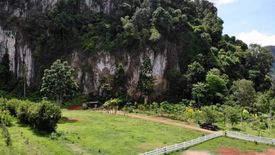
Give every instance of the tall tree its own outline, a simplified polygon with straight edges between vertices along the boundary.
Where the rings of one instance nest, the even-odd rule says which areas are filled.
[[[125,98],[127,94],[126,81],[127,81],[125,71],[122,64],[119,64],[116,71],[114,75],[113,85],[114,89],[113,87],[114,90],[113,90],[116,97],[118,97]]]
[[[2,90],[9,91],[9,86],[8,86],[10,81],[12,77],[12,74],[10,70],[10,65],[9,54],[6,52],[3,56],[2,60],[0,64],[0,87]]]
[[[247,61],[246,68],[247,66],[249,77],[247,78],[251,80],[255,83],[255,87],[257,91],[264,91],[270,88],[272,79],[270,74],[272,65],[273,59],[272,53],[268,50],[258,45],[254,44],[251,44],[247,52]]]
[[[209,99],[209,102],[213,104],[218,103],[224,102],[223,101],[228,92],[227,83],[228,83],[227,76],[228,75],[221,75],[220,71],[217,69],[211,69],[207,74],[206,79],[207,91]]]
[[[200,82],[198,83],[193,85],[192,92],[193,100],[194,98],[197,102],[198,104],[198,108],[199,107],[203,105],[202,103],[206,103],[207,101],[206,96],[207,98],[207,85],[204,83]]]
[[[231,88],[231,90],[234,100],[236,100],[237,104],[242,106],[248,108],[248,109],[253,111],[253,104],[255,100],[256,94],[256,92],[254,88],[254,83],[252,81],[244,79],[243,79],[241,80],[240,80],[233,82],[233,84]]]
[[[51,69],[45,69],[44,71],[44,75],[42,79],[41,93],[46,97],[50,97],[48,98],[54,99],[61,105],[64,100],[69,98],[73,96],[77,91],[78,87],[73,77],[73,69],[69,66],[67,61],[62,62],[62,61],[58,59],[54,62],[50,68]]]
[[[148,56],[144,56],[142,65],[141,65],[140,69],[138,85],[138,89],[141,93],[144,99],[144,104],[147,104],[148,100],[148,99],[153,92],[154,82],[153,76],[152,73],[152,66],[150,58]]]

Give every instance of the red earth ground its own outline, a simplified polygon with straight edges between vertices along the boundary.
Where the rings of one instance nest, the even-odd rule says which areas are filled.
[[[214,133],[214,131],[210,131],[210,130],[203,129],[199,127],[194,126],[185,124],[180,122],[177,122],[173,120],[164,118],[151,116],[147,116],[139,114],[125,113],[120,111],[116,114],[122,115],[129,116],[127,117],[142,119],[146,121],[154,122],[168,125],[175,126],[183,128],[185,128],[198,131],[209,133]]]
[[[239,150],[231,148],[219,148],[218,151],[219,154],[222,155],[275,155],[275,149],[273,148],[268,149],[266,152],[240,152]]]
[[[82,106],[80,105],[73,105],[66,108],[69,110],[82,110]]]

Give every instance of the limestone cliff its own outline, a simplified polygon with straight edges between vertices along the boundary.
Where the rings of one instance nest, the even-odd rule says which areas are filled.
[[[175,49],[162,48],[162,50],[153,50],[151,47],[141,49],[139,52],[131,52],[123,50],[120,52],[98,51],[94,54],[88,54],[78,50],[69,54],[57,55],[55,59],[62,57],[68,60],[77,73],[76,78],[83,92],[86,93],[97,92],[100,84],[100,81],[103,77],[114,74],[117,64],[122,63],[127,74],[128,78],[127,86],[128,92],[131,96],[135,96],[137,92],[136,88],[139,77],[139,70],[144,55],[149,56],[152,62],[154,79],[156,92],[155,96],[159,96],[166,92],[169,83],[166,81],[167,68],[179,68],[176,52],[170,52]],[[7,25],[7,21],[16,18],[23,18],[28,15],[30,11],[43,12],[54,8],[57,0],[32,0],[18,1],[4,0],[0,2],[0,57],[2,57],[6,51],[8,52],[10,61],[10,67],[13,73],[18,77],[26,76],[29,85],[32,86],[39,87],[39,80],[37,81],[41,76],[41,71],[34,53],[36,49],[36,45],[25,39],[24,35],[16,25]],[[116,10],[121,3],[119,0],[80,0],[81,8],[109,14],[114,10]]]

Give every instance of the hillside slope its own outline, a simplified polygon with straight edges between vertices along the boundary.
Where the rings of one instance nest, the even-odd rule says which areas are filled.
[[[153,89],[152,98],[159,100],[172,99],[179,100],[183,98],[192,99],[192,85],[205,80],[206,73],[213,68],[219,69],[222,74],[227,74],[231,82],[237,79],[254,77],[258,89],[260,84],[267,86],[263,80],[266,71],[262,68],[258,79],[253,75],[259,67],[255,64],[247,64],[249,57],[244,57],[243,52],[247,52],[248,46],[241,41],[227,35],[222,36],[223,22],[217,15],[217,9],[212,3],[205,0],[177,0],[173,1],[159,0],[60,0],[40,0],[25,1],[3,0],[0,3],[0,59],[7,53],[9,57],[9,68],[17,79],[26,79],[28,85],[36,90],[40,88],[43,71],[47,68],[57,59],[67,60],[76,72],[75,78],[79,85],[82,93],[99,95],[108,90],[110,85],[119,65],[122,65],[125,72],[125,79],[122,84],[126,89],[128,96],[139,99],[142,95],[138,87],[142,64],[146,58],[150,58],[151,66],[150,73],[153,77]]]

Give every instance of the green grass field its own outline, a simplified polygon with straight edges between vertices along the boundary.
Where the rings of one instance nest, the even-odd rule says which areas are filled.
[[[250,142],[233,139],[229,138],[221,137],[208,141],[208,142],[197,145],[188,149],[190,151],[206,151],[212,154],[218,154],[218,149],[221,148],[232,148],[237,150],[241,152],[263,152],[270,148],[271,148],[271,146],[262,144],[257,144]],[[177,152],[170,155],[179,155],[184,154],[184,150],[182,154],[182,152]]]
[[[58,124],[57,132],[59,136],[37,133],[28,127],[20,125],[16,123],[11,127],[9,129],[12,139],[12,147],[6,147],[3,142],[3,139],[0,143],[0,155],[11,155],[26,154],[30,155],[34,154],[49,155],[86,154],[91,154],[95,155],[99,154],[128,155],[132,155],[151,150],[159,147],[181,142],[195,138],[205,134],[187,129],[150,122],[138,119],[128,118],[124,116],[118,116],[89,111],[71,111],[63,110],[63,116],[69,119]],[[219,146],[224,145],[245,150],[253,150],[262,151],[269,147],[265,145],[258,145],[241,141],[224,138],[220,138],[197,146],[189,149],[207,150],[214,152]]]
[[[229,148],[233,148],[238,150],[242,152],[261,152],[265,151],[272,146],[262,144],[258,144],[250,142],[239,140],[228,138],[222,137],[212,140],[208,141],[207,143],[203,143],[194,147],[193,147],[188,150],[206,150],[212,153],[217,153],[217,150],[222,147]]]
[[[48,135],[38,134],[30,129],[29,127],[23,127],[17,124],[9,128],[12,138],[13,144],[13,148],[7,148],[1,140],[0,146],[0,154],[44,154],[58,154],[62,155],[71,154],[115,154],[113,155],[122,154],[135,154],[150,150],[158,147],[180,142],[195,138],[204,135],[202,133],[181,128],[151,122],[147,122],[139,119],[128,118],[123,116],[117,116],[89,111],[70,111],[64,110],[62,115],[72,120],[58,124],[57,132],[61,134],[56,140],[51,140]]]

